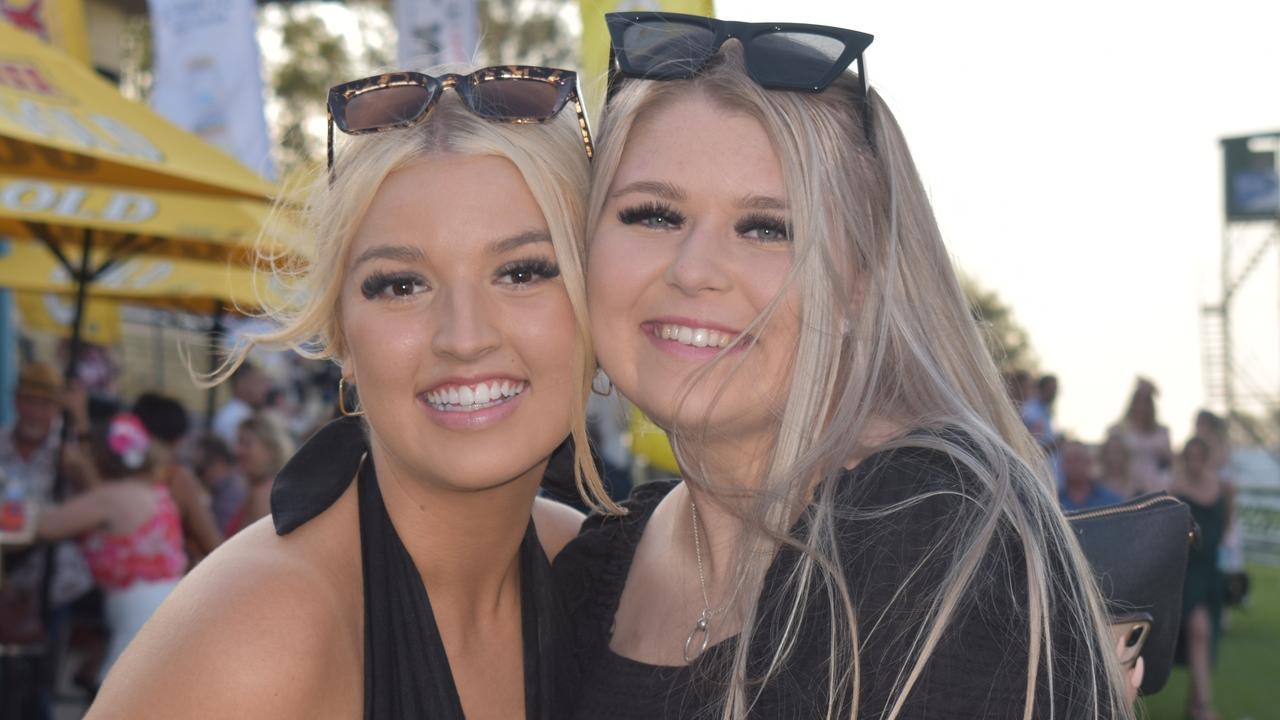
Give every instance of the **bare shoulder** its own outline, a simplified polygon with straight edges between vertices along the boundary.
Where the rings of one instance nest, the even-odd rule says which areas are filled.
[[[348,491],[335,505],[286,537],[277,536],[268,517],[248,527],[216,550],[178,585],[112,668],[88,718],[280,718],[359,715],[362,699],[362,660],[363,616],[358,528],[353,491]]]
[[[565,545],[577,535],[585,517],[581,512],[565,504],[540,497],[535,499],[532,514],[539,540],[549,560],[554,560]]]

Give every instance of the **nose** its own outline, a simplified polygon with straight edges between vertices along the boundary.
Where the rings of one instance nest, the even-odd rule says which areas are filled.
[[[463,361],[470,361],[483,357],[501,344],[501,334],[495,321],[494,310],[484,297],[482,288],[463,286],[445,291],[433,310],[436,314],[437,326],[432,338],[432,349],[437,355]]]
[[[707,291],[725,291],[731,286],[730,276],[725,267],[724,249],[718,241],[722,234],[716,224],[698,224],[693,226],[680,242],[665,274],[666,282],[684,294],[692,296]]]

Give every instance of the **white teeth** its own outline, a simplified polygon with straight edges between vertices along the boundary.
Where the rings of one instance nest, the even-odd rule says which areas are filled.
[[[736,338],[732,334],[701,328],[692,328],[680,325],[664,324],[653,330],[655,336],[665,340],[673,340],[682,344],[697,347],[727,348]]]
[[[504,380],[485,383],[478,383],[474,386],[452,386],[427,392],[425,396],[428,403],[439,409],[470,410],[495,405],[519,394],[526,388],[524,383]]]

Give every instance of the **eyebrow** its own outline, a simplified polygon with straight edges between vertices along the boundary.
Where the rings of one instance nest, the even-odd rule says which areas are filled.
[[[741,198],[736,202],[737,207],[744,209],[785,211],[788,209],[786,201],[777,197],[757,195],[749,195]]]
[[[612,193],[610,198],[614,198],[633,193],[639,193],[655,195],[666,200],[676,202],[683,202],[687,200],[687,195],[681,187],[668,182],[644,180],[631,183]]]
[[[355,268],[365,262],[376,259],[384,259],[403,262],[413,262],[421,260],[425,257],[419,248],[408,245],[378,245],[364,251],[356,258],[351,267]]]
[[[631,183],[612,193],[610,197],[614,198],[633,193],[649,194],[657,196],[665,200],[676,202],[687,202],[688,196],[682,188],[670,182],[643,180]],[[785,200],[773,196],[757,195],[747,195],[737,200],[735,204],[742,209],[787,211],[788,206]]]
[[[529,230],[492,243],[487,247],[489,254],[503,254],[528,244],[541,243],[552,243],[552,238],[548,232],[540,230]]]

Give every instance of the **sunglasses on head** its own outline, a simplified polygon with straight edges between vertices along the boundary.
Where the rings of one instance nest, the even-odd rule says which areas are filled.
[[[812,92],[822,92],[856,60],[864,110],[864,129],[868,142],[873,142],[867,78],[863,54],[873,40],[873,35],[838,27],[790,23],[747,23],[669,12],[606,13],[611,42],[606,101],[614,95],[623,76],[654,80],[690,79],[700,71],[728,39],[737,39],[742,46],[748,75],[761,86],[770,89]]]
[[[577,89],[577,75],[572,71],[536,66],[494,66],[481,69],[467,75],[447,74],[437,78],[417,72],[403,72],[384,74],[336,85],[328,91],[328,169],[332,173],[334,162],[333,127],[351,135],[381,132],[414,126],[426,120],[447,87],[454,87],[467,109],[478,116],[496,122],[519,124],[542,123],[556,116],[571,99],[578,118],[581,135],[588,158],[592,157],[594,150],[585,111]]]

